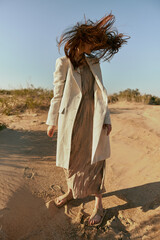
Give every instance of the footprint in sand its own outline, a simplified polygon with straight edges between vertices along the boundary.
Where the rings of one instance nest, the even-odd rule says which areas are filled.
[[[36,174],[37,173],[35,173],[33,168],[26,167],[25,166],[24,171],[23,177],[26,178],[33,179]]]

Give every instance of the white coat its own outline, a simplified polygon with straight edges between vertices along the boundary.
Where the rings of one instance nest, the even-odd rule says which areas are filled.
[[[50,106],[46,123],[48,125],[52,125],[57,126],[57,139],[56,162],[56,166],[62,167],[68,169],[69,169],[70,152],[71,148],[71,143],[72,131],[77,112],[81,101],[82,96],[81,81],[81,77],[79,69],[74,71],[73,65],[68,57],[64,56],[56,60],[55,72],[53,73],[54,79],[53,83],[54,87],[53,94],[53,98],[51,99]],[[94,64],[94,58],[89,58],[85,56],[87,62],[95,78],[94,87],[94,104],[93,127],[92,154],[91,159],[91,165],[99,161],[106,159],[110,157],[110,145],[109,136],[107,136],[107,129],[102,128],[104,123],[111,124],[109,111],[108,108],[108,103],[107,92],[103,84],[101,72],[100,65],[99,63]]]

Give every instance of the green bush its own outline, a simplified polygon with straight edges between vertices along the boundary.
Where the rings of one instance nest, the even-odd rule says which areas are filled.
[[[125,91],[120,91],[117,95],[117,93],[112,94],[114,95],[109,95],[108,97],[109,103],[113,103],[121,100],[125,100],[131,102],[142,102],[146,104],[156,105],[160,105],[160,98],[159,98],[155,96],[150,95],[152,94],[147,94],[141,95],[141,94],[138,89],[133,90],[128,88],[129,89],[123,90]]]
[[[119,99],[118,98],[118,94],[115,93],[115,94],[108,96],[108,103],[114,103],[118,101]]]
[[[0,123],[0,131],[6,128],[6,125],[2,123]]]

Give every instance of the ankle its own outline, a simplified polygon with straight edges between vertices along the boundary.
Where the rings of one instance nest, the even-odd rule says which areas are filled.
[[[102,196],[100,195],[96,195],[95,198],[95,208],[103,209],[101,208],[103,208],[102,201]]]
[[[69,197],[73,197],[72,190],[70,189],[69,188],[68,192],[67,192]]]
[[[103,207],[102,203],[100,204],[95,204],[95,208],[100,209],[104,208]]]

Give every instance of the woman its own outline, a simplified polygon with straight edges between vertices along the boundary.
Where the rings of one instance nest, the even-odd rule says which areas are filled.
[[[47,133],[50,138],[58,125],[56,164],[58,166],[63,167],[68,185],[68,192],[54,200],[57,207],[61,207],[72,199],[83,198],[91,194],[95,194],[95,207],[89,220],[89,224],[96,226],[101,224],[104,216],[104,210],[102,204],[102,193],[106,191],[104,185],[106,159],[110,156],[109,135],[112,128],[109,114],[106,90],[103,84],[99,62],[100,59],[108,60],[116,53],[123,44],[127,42],[123,34],[119,34],[111,29],[115,19],[113,15],[109,14],[95,23],[89,20],[82,24],[79,23],[71,29],[67,31],[62,35],[58,43],[59,49],[65,42],[64,50],[65,56],[57,59],[56,64],[56,68],[54,74],[54,97],[52,98],[47,120],[45,124],[48,124]]]

